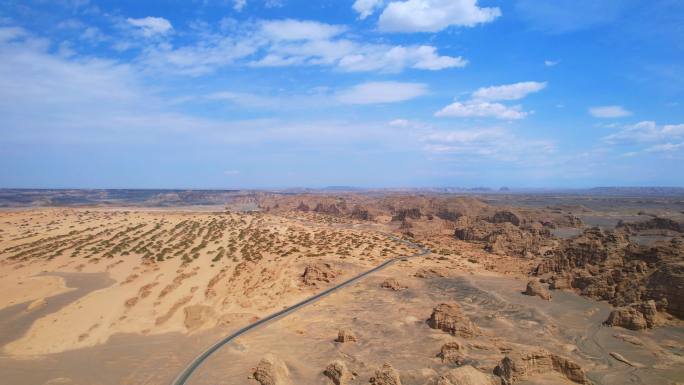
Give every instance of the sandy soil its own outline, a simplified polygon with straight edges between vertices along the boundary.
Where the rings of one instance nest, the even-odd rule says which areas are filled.
[[[46,272],[106,273],[113,281],[110,285],[91,292],[34,321],[25,335],[3,346],[6,355],[28,355],[54,353],[101,344],[117,333],[158,334],[173,332],[186,333],[209,329],[219,324],[243,323],[310,295],[318,288],[303,286],[300,277],[307,263],[331,260],[343,276],[349,276],[388,257],[409,251],[406,246],[375,234],[351,229],[337,229],[313,223],[304,224],[285,218],[258,214],[198,213],[162,211],[127,211],[84,209],[46,209],[2,213],[2,227],[4,238],[0,250],[0,271],[4,293],[0,308],[16,305],[27,307],[34,301],[53,298],[69,289],[57,275],[39,275]]]
[[[13,384],[167,384],[189,360],[217,339],[253,321],[307,297],[392,257],[412,254],[414,250],[383,235],[389,226],[305,214],[287,215],[210,211],[73,208],[6,211],[0,213],[0,348],[0,373]],[[330,384],[321,371],[334,359],[342,360],[358,374],[352,384],[366,384],[377,367],[388,361],[400,371],[404,385],[434,385],[438,376],[454,366],[435,357],[444,343],[455,341],[464,345],[467,363],[489,374],[509,351],[537,345],[579,363],[596,384],[665,384],[684,381],[684,329],[676,325],[640,332],[600,326],[610,307],[569,293],[554,291],[552,302],[522,295],[532,261],[487,253],[479,247],[453,239],[449,229],[437,229],[426,244],[437,252],[419,260],[405,261],[256,331],[219,351],[192,377],[192,384],[258,384],[249,376],[263,355],[273,354],[285,361],[295,384]],[[455,301],[482,332],[473,338],[455,337],[430,327],[425,323],[435,305]],[[329,263],[334,274],[311,285],[303,284],[304,267],[322,262]],[[554,371],[530,377],[523,384],[562,384],[568,381]],[[359,342],[342,344],[333,342],[340,328],[352,328]],[[388,290],[379,284],[392,277],[409,288],[398,291]],[[639,367],[627,366],[609,353],[618,353]]]

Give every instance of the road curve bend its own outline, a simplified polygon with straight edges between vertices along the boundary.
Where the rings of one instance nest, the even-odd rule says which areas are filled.
[[[179,374],[171,383],[171,385],[185,385],[195,370],[201,366],[205,360],[222,347],[237,338],[259,327],[283,317],[320,299],[351,284],[356,282],[369,275],[385,268],[393,264],[398,261],[412,258],[421,257],[430,253],[429,249],[422,246],[395,236],[390,234],[383,234],[394,240],[408,245],[419,250],[415,254],[408,256],[401,256],[389,259],[377,266],[326,290],[286,308],[272,314],[242,328],[218,341],[196,357]]]

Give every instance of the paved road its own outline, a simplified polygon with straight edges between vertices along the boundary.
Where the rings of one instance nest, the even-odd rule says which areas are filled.
[[[430,253],[430,250],[414,243],[402,239],[390,234],[385,234],[390,238],[408,245],[419,250],[418,252],[410,256],[402,256],[390,259],[375,267],[352,278],[298,303],[268,316],[242,328],[217,342],[198,356],[175,378],[171,385],[185,385],[188,380],[193,373],[206,359],[223,346],[237,338],[260,326],[278,319],[287,315],[328,295],[364,278],[369,275],[385,268],[393,264],[398,261],[413,258],[420,257]]]

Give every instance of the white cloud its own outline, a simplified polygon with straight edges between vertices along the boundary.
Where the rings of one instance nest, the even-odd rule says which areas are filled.
[[[668,153],[675,152],[680,150],[684,150],[684,142],[679,143],[665,143],[652,146],[646,149],[645,152],[656,153]]]
[[[431,154],[445,156],[457,156],[466,161],[472,161],[476,159],[487,158],[516,162],[534,161],[537,157],[544,157],[551,153],[555,152],[555,145],[552,141],[544,140],[526,139],[506,129],[496,127],[492,128],[483,128],[448,130],[433,130],[423,135],[421,140],[424,144],[423,149]]]
[[[665,125],[662,130],[663,134],[669,137],[680,137],[684,136],[684,124],[679,124],[675,125]]]
[[[560,60],[552,61],[554,60],[545,60],[544,63],[544,65],[550,67],[558,65],[560,62]]]
[[[547,82],[535,82],[529,81],[505,85],[486,87],[480,88],[471,94],[470,99],[465,101],[456,101],[440,110],[435,113],[435,117],[480,118],[493,118],[505,120],[517,120],[525,118],[529,113],[522,110],[520,105],[509,106],[493,101],[504,101],[519,100],[532,93],[538,92],[547,86]]]
[[[3,43],[11,41],[21,37],[25,37],[27,34],[25,30],[21,28],[17,27],[0,27],[0,43]]]
[[[589,113],[593,116],[599,118],[617,118],[624,117],[632,115],[632,113],[621,106],[617,105],[611,105],[609,106],[601,106],[593,107],[589,108]]]
[[[246,0],[234,0],[233,3],[233,9],[238,12],[241,12],[244,8],[246,6],[247,2]]]
[[[420,46],[415,49],[416,64],[412,68],[430,70],[438,70],[457,67],[459,68],[464,67],[468,64],[468,61],[460,57],[439,56],[436,51],[436,48],[431,46]]]
[[[476,100],[488,101],[511,100],[518,100],[523,98],[532,93],[538,92],[542,90],[547,86],[547,82],[539,82],[529,81],[505,85],[480,88],[472,94],[472,98]]]
[[[157,35],[162,35],[170,32],[173,28],[170,22],[164,18],[158,17],[147,17],[136,19],[130,18],[126,19],[129,24],[140,29],[145,37],[149,37]]]
[[[437,32],[451,26],[462,26],[471,27],[481,23],[491,22],[502,14],[498,7],[479,7],[476,0],[408,0],[406,1],[393,1],[386,6],[379,19],[379,30],[387,32]]]
[[[359,18],[363,20],[372,14],[384,4],[384,0],[356,0],[353,5],[352,8],[359,14]]]
[[[343,26],[327,24],[313,21],[305,21],[290,19],[285,20],[267,21],[261,22],[261,30],[263,34],[273,41],[284,40],[323,40],[332,38],[342,33],[347,29]]]
[[[388,123],[389,126],[396,127],[405,128],[410,126],[411,124],[412,123],[408,120],[406,119],[394,119]]]
[[[440,70],[450,68],[460,68],[466,66],[468,62],[461,57],[438,56],[434,47],[430,46],[395,46],[377,45],[369,44],[371,45],[358,46],[358,50],[347,54],[340,58],[339,63],[339,67],[343,70],[351,72],[368,71],[399,72],[406,68],[410,68],[426,70]]]
[[[507,120],[516,120],[526,118],[527,112],[521,111],[521,106],[515,106],[509,107],[500,103],[493,103],[482,101],[468,101],[463,103],[459,102],[455,102],[436,112],[434,116],[441,117],[455,117],[459,118],[478,117],[484,118],[489,117]]]
[[[327,24],[316,22],[287,19],[274,21],[231,23],[218,33],[205,32],[196,43],[175,47],[168,43],[147,45],[144,49],[140,61],[153,70],[178,73],[194,76],[204,75],[227,65],[263,67],[306,66],[327,66],[347,72],[362,72],[375,71],[391,73],[397,73],[409,68],[434,71],[449,68],[456,68],[466,66],[468,61],[461,57],[441,56],[435,47],[424,45],[411,45],[407,46],[369,43],[340,36],[348,29],[344,26]]]
[[[95,44],[103,42],[107,40],[107,37],[99,28],[90,26],[85,28],[83,32],[81,33],[80,38]]]
[[[282,0],[266,0],[264,3],[264,7],[267,8],[278,8],[283,6],[284,4]]]
[[[0,27],[0,57],[6,58],[0,62],[0,135],[5,143],[48,143],[52,145],[70,143],[156,143],[160,140],[237,144],[246,143],[308,143],[313,145],[355,143],[371,140],[378,143],[396,142],[399,146],[411,132],[403,132],[401,138],[388,124],[327,120],[323,121],[266,119],[234,120],[230,116],[209,118],[177,112],[177,102],[149,89],[146,77],[137,67],[113,61],[80,56],[63,57],[51,52],[52,46],[49,41],[34,38],[21,29],[10,30]],[[211,96],[216,100],[244,101],[246,94],[217,93]],[[298,103],[309,108],[312,99],[321,99],[312,94],[306,94],[309,99],[279,98],[287,103]],[[277,98],[262,97],[261,100],[253,98],[245,103],[266,104]],[[327,103],[332,103],[334,94],[327,91]]]
[[[388,82],[370,82],[359,84],[337,94],[337,100],[344,104],[366,104],[393,103],[406,101],[426,94],[428,89],[426,85],[421,83],[407,83],[386,81]]]
[[[174,48],[167,44],[146,47],[142,52],[139,61],[152,72],[170,72],[183,75],[198,76],[214,72],[216,69],[234,64],[240,59],[244,59],[257,52],[258,46],[248,39],[236,39],[217,36],[207,36],[204,40],[194,45],[190,45]]]
[[[632,125],[625,126],[619,131],[603,138],[604,141],[610,144],[627,143],[643,143],[665,141],[669,141],[676,139],[684,138],[684,124],[658,126],[655,121],[643,121]]]

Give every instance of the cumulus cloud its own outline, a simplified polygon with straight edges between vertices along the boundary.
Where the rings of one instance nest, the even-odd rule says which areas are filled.
[[[337,100],[344,104],[368,104],[393,103],[407,101],[426,94],[428,89],[426,85],[421,83],[409,83],[388,81],[386,82],[370,82],[359,84],[337,94]]]
[[[539,82],[529,81],[505,85],[480,88],[472,94],[472,98],[476,100],[490,101],[511,100],[518,100],[524,98],[529,94],[538,92],[542,90],[547,86],[547,82]]]
[[[600,118],[617,118],[624,117],[632,115],[632,112],[628,111],[624,107],[617,105],[611,105],[607,106],[601,106],[593,107],[589,108],[589,112],[593,117]]]
[[[379,30],[387,32],[438,32],[450,26],[460,26],[471,27],[483,23],[488,23],[502,15],[499,7],[479,7],[477,0],[408,0],[406,1],[393,1],[389,3],[380,16],[379,21]]]
[[[143,35],[147,37],[151,37],[157,35],[161,35],[166,34],[172,30],[173,28],[170,22],[164,18],[158,17],[147,17],[138,19],[130,18],[127,19],[128,24],[140,29]]]
[[[535,82],[529,81],[505,85],[486,87],[481,88],[472,93],[470,99],[465,101],[456,101],[436,112],[435,116],[440,117],[473,118],[493,118],[505,120],[517,120],[525,118],[529,113],[522,110],[521,105],[509,106],[495,101],[503,101],[520,100],[532,93],[538,92],[547,86],[547,82]]]
[[[551,60],[545,60],[544,63],[545,66],[550,67],[555,66],[560,63],[560,60],[555,60],[557,61]]]
[[[359,18],[363,20],[371,15],[384,4],[384,0],[356,0],[352,7],[359,14]]]

